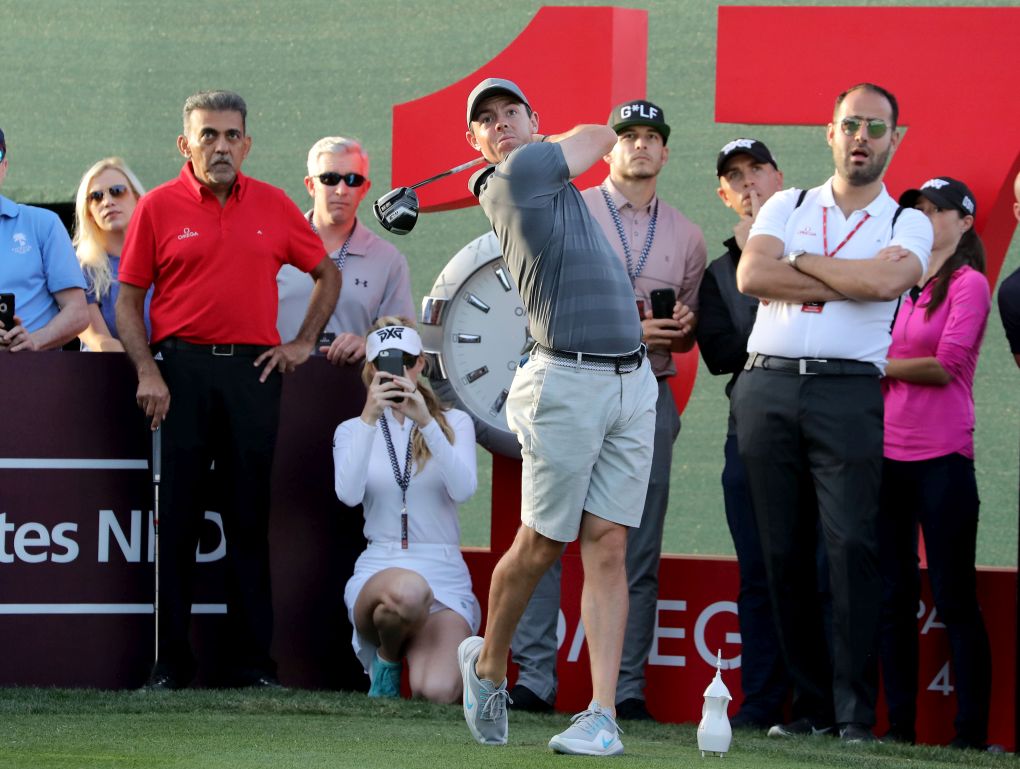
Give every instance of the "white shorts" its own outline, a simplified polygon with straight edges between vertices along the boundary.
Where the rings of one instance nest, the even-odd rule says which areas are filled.
[[[652,459],[658,389],[647,358],[637,370],[622,375],[611,371],[593,371],[549,362],[533,355],[516,373],[507,402],[508,423],[522,446],[522,523],[554,541],[569,542],[577,538],[583,511],[618,524],[635,527],[640,525]]]
[[[367,674],[378,647],[358,633],[354,618],[354,606],[365,583],[378,572],[388,568],[400,568],[416,572],[427,582],[435,598],[430,612],[450,609],[463,617],[474,635],[480,626],[481,612],[479,604],[472,591],[471,577],[458,546],[437,544],[411,543],[407,550],[402,549],[399,542],[369,543],[355,563],[354,573],[345,585],[344,595],[349,620],[353,628],[352,645]]]

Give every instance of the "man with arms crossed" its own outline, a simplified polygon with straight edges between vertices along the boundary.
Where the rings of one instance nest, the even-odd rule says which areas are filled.
[[[493,570],[485,636],[466,639],[458,650],[464,682],[464,714],[474,738],[489,745],[507,742],[506,668],[511,636],[541,575],[558,559],[566,543],[579,538],[585,575],[581,611],[589,646],[593,685],[593,701],[568,730],[551,738],[550,747],[559,752],[607,756],[622,752],[613,708],[627,614],[628,592],[625,565],[627,526],[639,526],[651,461],[657,389],[641,343],[642,331],[627,273],[570,180],[609,153],[617,141],[614,131],[606,125],[580,125],[558,136],[538,136],[538,118],[517,84],[492,77],[478,84],[467,100],[468,143],[494,165],[472,176],[471,186],[494,229],[529,314],[531,332],[537,341],[529,360],[517,371],[507,403],[508,422],[522,445],[522,525],[513,544]]]
[[[932,228],[921,212],[899,209],[882,184],[884,169],[899,140],[896,98],[883,88],[865,82],[838,95],[827,133],[837,173],[822,186],[809,190],[798,207],[799,190],[776,193],[760,211],[736,271],[739,289],[762,300],[748,344],[749,358],[732,394],[740,454],[746,466],[764,555],[781,647],[795,688],[792,723],[772,727],[773,736],[833,731],[835,724],[845,742],[872,741],[877,691],[877,636],[882,590],[878,566],[876,528],[883,449],[883,403],[879,384],[898,298],[925,273],[932,243]],[[816,518],[820,518],[830,567],[833,650],[831,665],[819,615],[815,577]],[[818,509],[799,503],[813,485]]]
[[[155,430],[162,425],[162,509],[159,529],[160,579],[157,658],[148,686],[162,690],[185,687],[195,671],[188,635],[191,607],[191,581],[200,526],[206,509],[202,483],[213,460],[226,489],[223,523],[228,546],[228,606],[235,638],[229,684],[245,686],[279,686],[270,654],[272,615],[268,550],[269,482],[276,437],[283,374],[307,360],[338,296],[341,277],[307,222],[282,190],[240,174],[241,165],[250,150],[251,138],[246,133],[246,105],[240,96],[227,90],[196,93],[185,101],[179,151],[188,160],[178,177],[142,197],[129,229],[120,269],[121,290],[117,304],[117,325],[126,351],[138,373],[137,401]],[[276,274],[285,262],[310,272],[315,282],[308,311],[296,338],[282,345],[275,327],[277,311]],[[146,290],[154,283],[151,305],[152,351],[148,344],[142,315]]]
[[[667,161],[670,129],[659,106],[645,100],[630,100],[615,107],[608,120],[619,139],[605,159],[610,173],[601,185],[585,190],[581,195],[629,275],[638,306],[643,307],[642,330],[652,370],[658,382],[653,459],[640,527],[628,529],[626,564],[630,603],[619,676],[616,707],[618,719],[651,719],[644,697],[645,667],[650,652],[657,615],[658,577],[664,522],[668,504],[673,445],[681,425],[668,379],[676,374],[671,352],[685,352],[693,346],[697,293],[706,262],[706,246],[700,229],[675,208],[656,197],[657,177]],[[512,645],[513,659],[521,668],[511,695],[514,709],[550,709],[556,693],[556,628],[559,605],[560,566],[558,561],[542,578],[515,633]],[[660,289],[672,290],[677,298],[669,318],[653,318],[651,292]]]
[[[396,316],[413,320],[416,314],[412,299],[408,264],[403,255],[392,245],[361,224],[357,217],[358,207],[371,187],[368,156],[360,143],[354,139],[335,136],[319,139],[308,152],[305,185],[314,203],[306,217],[343,277],[344,290],[324,329],[336,336],[329,346],[321,350],[334,365],[357,364],[364,359],[365,337],[372,324],[381,316]],[[282,339],[293,339],[300,329],[313,287],[313,280],[296,267],[284,264],[277,276],[279,299],[278,330]]]
[[[747,360],[747,343],[758,309],[757,299],[737,291],[736,272],[750,232],[761,206],[783,187],[783,175],[767,145],[755,139],[739,138],[727,143],[717,156],[718,195],[724,205],[739,217],[732,236],[724,242],[727,252],[713,261],[706,270],[699,292],[699,323],[697,329],[698,348],[711,374],[731,376],[724,389],[728,398]],[[731,410],[728,421],[722,478],[726,518],[737,555],[740,579],[737,603],[741,642],[741,686],[744,698],[737,713],[729,720],[733,727],[766,727],[777,722],[787,695],[787,678],[775,630],[762,550],[744,467],[737,450],[736,421]]]
[[[84,290],[86,283],[66,230],[54,212],[32,206],[20,205],[0,195],[0,293],[15,294],[15,314],[11,327],[6,329],[0,321],[0,350],[10,352],[58,349],[71,340],[88,325],[88,313]],[[0,129],[0,186],[5,179],[9,165],[4,133]]]

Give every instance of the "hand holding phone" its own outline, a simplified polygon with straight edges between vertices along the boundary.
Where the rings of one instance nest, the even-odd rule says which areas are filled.
[[[16,323],[14,318],[15,314],[15,295],[12,293],[0,293],[0,321],[3,325],[2,331],[9,331],[15,327]]]

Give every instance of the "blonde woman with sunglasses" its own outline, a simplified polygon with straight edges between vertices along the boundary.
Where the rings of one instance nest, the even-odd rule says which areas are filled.
[[[121,251],[129,224],[138,200],[145,191],[135,175],[120,157],[109,157],[97,162],[84,173],[76,194],[74,246],[88,285],[87,294],[90,325],[78,336],[85,349],[91,351],[123,351],[115,325],[115,305],[119,287],[117,275]],[[145,324],[149,329],[148,306],[151,288],[145,304]]]

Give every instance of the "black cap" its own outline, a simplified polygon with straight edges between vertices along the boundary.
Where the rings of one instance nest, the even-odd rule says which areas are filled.
[[[467,123],[469,128],[479,103],[488,97],[500,94],[506,94],[518,100],[522,104],[531,109],[530,105],[520,87],[510,80],[499,78],[486,78],[477,84],[470,94],[467,100]]]
[[[900,205],[908,207],[914,207],[920,197],[924,197],[942,209],[955,209],[963,215],[976,215],[976,198],[964,182],[946,176],[932,178],[927,181],[918,189],[910,189],[901,194],[899,201]]]
[[[647,126],[655,129],[661,134],[664,144],[668,141],[670,126],[665,122],[663,110],[658,106],[646,100],[630,100],[614,107],[608,119],[608,124],[617,134],[626,128],[637,125]]]
[[[739,138],[731,141],[722,147],[717,158],[717,176],[722,176],[726,164],[731,157],[738,154],[747,154],[759,162],[764,163],[770,163],[778,171],[778,165],[774,157],[766,145],[757,139],[749,138]]]

